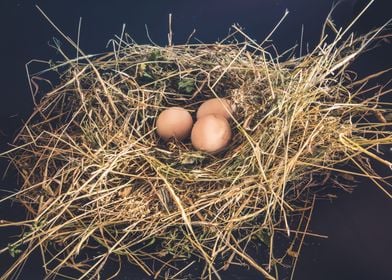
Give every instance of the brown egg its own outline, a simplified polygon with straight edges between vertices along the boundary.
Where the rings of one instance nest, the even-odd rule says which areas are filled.
[[[191,140],[194,147],[199,150],[211,153],[216,153],[220,151],[227,146],[231,138],[231,129],[227,119],[222,116],[218,115],[207,115],[197,120],[192,130],[191,135]]]
[[[197,112],[197,119],[201,118],[207,115],[213,114],[220,115],[228,119],[230,118],[230,113],[233,114],[235,110],[235,107],[233,103],[227,99],[223,98],[214,98],[206,101],[200,106]]]
[[[157,132],[159,136],[165,140],[169,140],[170,138],[174,138],[178,140],[182,140],[189,136],[193,125],[193,120],[191,115],[188,111],[183,108],[179,107],[171,107],[161,112],[156,122]]]

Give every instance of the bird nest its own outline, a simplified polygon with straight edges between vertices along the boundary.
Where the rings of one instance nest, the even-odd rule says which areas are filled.
[[[376,146],[391,143],[391,132],[385,129],[387,123],[384,114],[391,106],[378,100],[387,91],[382,87],[368,89],[366,84],[374,75],[360,80],[346,67],[379,34],[379,30],[358,38],[338,32],[332,42],[326,42],[326,35],[312,52],[296,57],[294,50],[279,55],[268,42],[260,45],[247,36],[240,28],[234,27],[233,33],[223,41],[213,44],[191,43],[162,47],[154,45],[137,45],[127,34],[113,41],[115,50],[101,55],[83,55],[51,65],[50,69],[61,81],[37,101],[34,112],[21,130],[7,155],[22,178],[21,190],[11,196],[24,206],[28,213],[27,220],[20,222],[3,222],[3,226],[23,226],[23,235],[0,252],[11,252],[17,259],[1,279],[9,278],[36,249],[41,250],[47,279],[68,274],[81,279],[94,279],[102,277],[106,263],[114,261],[120,265],[130,261],[150,276],[180,279],[203,261],[204,269],[198,272],[201,278],[219,278],[222,271],[233,265],[245,265],[258,271],[267,279],[278,278],[279,267],[295,264],[305,236],[316,193],[325,187],[333,172],[340,171],[347,178],[355,175],[368,177],[381,187],[369,164],[368,157],[390,166],[391,164],[377,154]],[[156,133],[156,120],[159,113],[167,107],[183,107],[194,115],[201,102],[211,98],[227,98],[236,105],[236,114],[231,120],[232,140],[224,150],[214,155],[195,150],[190,141],[162,141]],[[33,91],[39,92],[38,81],[46,78],[47,70],[30,76]],[[355,164],[359,171],[340,170],[347,161]]]

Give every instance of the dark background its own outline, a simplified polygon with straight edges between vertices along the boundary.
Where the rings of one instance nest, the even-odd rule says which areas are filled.
[[[79,17],[83,18],[81,34],[81,48],[87,53],[103,52],[108,41],[115,34],[121,34],[122,24],[126,23],[126,31],[139,43],[148,43],[144,27],[147,23],[151,38],[161,46],[167,43],[167,30],[168,14],[173,13],[174,43],[184,43],[192,30],[196,29],[196,37],[205,42],[213,42],[226,36],[232,23],[239,23],[252,38],[262,41],[280,19],[286,8],[291,12],[272,38],[280,52],[299,42],[302,23],[304,27],[304,41],[309,43],[310,48],[319,40],[321,26],[333,3],[329,0],[205,0],[115,1],[92,0],[40,1],[0,0],[0,137],[1,151],[5,150],[15,133],[33,109],[25,71],[25,64],[32,59],[47,60],[58,57],[55,50],[47,45],[55,37],[60,39],[71,55],[71,49],[33,5],[38,4],[65,34],[76,40]],[[365,180],[361,180],[352,194],[337,191],[338,198],[332,201],[322,200],[317,202],[310,227],[313,232],[328,235],[329,239],[307,238],[296,268],[295,279],[308,280],[392,279],[392,202],[376,186]],[[353,65],[353,69],[363,76],[392,66],[392,44],[384,42],[380,47],[364,55]],[[377,0],[353,29],[358,35],[386,22],[391,16],[391,0]],[[346,25],[368,1],[348,0],[342,2],[333,15],[337,25]],[[26,264],[24,272],[19,279],[43,279],[39,254]],[[0,206],[0,219],[17,219],[23,217],[23,211],[16,206],[5,203]],[[234,269],[225,274],[223,279],[262,279],[256,272]],[[15,174],[11,172],[0,182],[1,198],[8,191],[18,189]],[[123,279],[147,279],[137,268],[127,267]],[[13,229],[0,229],[0,247],[8,243],[10,236],[18,232]],[[0,274],[10,264],[10,258],[0,254]],[[6,170],[6,162],[1,160],[0,171]],[[385,82],[390,76],[378,82]]]

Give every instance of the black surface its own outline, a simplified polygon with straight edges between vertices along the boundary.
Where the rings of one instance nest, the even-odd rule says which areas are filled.
[[[83,18],[81,37],[81,47],[87,53],[104,52],[107,41],[121,32],[122,24],[126,23],[127,31],[138,43],[148,43],[144,24],[147,24],[152,39],[157,43],[162,45],[166,44],[168,12],[173,14],[174,43],[183,43],[195,27],[197,31],[196,37],[205,42],[213,42],[226,35],[231,24],[238,22],[248,34],[260,41],[268,34],[284,13],[286,7],[291,13],[272,38],[280,51],[287,49],[300,40],[301,24],[304,24],[304,39],[312,46],[319,38],[321,26],[332,5],[332,0],[231,0],[199,1],[170,0],[150,1],[101,1],[95,0],[73,1],[36,1],[0,0],[0,59],[1,63],[0,78],[0,135],[2,151],[33,108],[24,67],[30,59],[41,59],[46,60],[56,57],[54,49],[48,47],[48,43],[54,36],[60,39],[66,44],[60,36],[38,12],[33,4],[38,4],[61,29],[65,33],[75,39],[77,32],[79,17]],[[384,194],[368,181],[359,181],[353,194],[339,193],[339,198],[333,201],[317,201],[310,227],[312,231],[329,236],[328,239],[307,238],[300,257],[294,279],[308,280],[392,279],[392,218],[392,203]],[[353,67],[361,76],[392,66],[391,45],[386,43],[379,48],[361,57]],[[377,0],[374,4],[353,29],[358,33],[362,33],[382,24],[391,16],[390,0]],[[335,23],[346,24],[368,2],[351,0],[342,3],[335,12]],[[40,257],[37,253],[26,266],[20,279],[42,279],[42,273]],[[225,274],[222,279],[262,279],[255,272],[236,269]],[[0,205],[0,218],[16,219],[24,215],[15,204],[11,209],[7,203]],[[121,279],[147,279],[138,269],[127,267]],[[17,186],[15,178],[10,174],[1,182],[0,189],[15,190]],[[8,237],[17,231],[0,229],[0,245],[7,244]],[[0,254],[0,275],[11,259]],[[6,167],[6,163],[1,161],[1,171]]]

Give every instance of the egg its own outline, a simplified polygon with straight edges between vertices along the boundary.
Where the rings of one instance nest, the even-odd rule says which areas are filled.
[[[178,140],[182,140],[189,136],[192,129],[193,124],[193,120],[191,115],[188,111],[183,108],[179,107],[172,107],[167,109],[166,109],[160,113],[157,119],[156,124],[157,132],[159,136],[165,140],[170,140],[168,139],[174,138]]]
[[[227,99],[223,98],[214,98],[206,101],[200,106],[197,112],[197,119],[198,119],[211,114],[220,115],[227,119],[231,118],[230,117],[230,114],[233,114],[235,110],[235,107],[233,103]]]
[[[213,154],[219,152],[227,146],[231,138],[231,129],[228,120],[224,117],[220,115],[215,115],[211,114],[201,118],[197,120],[193,127],[191,134],[191,140],[192,144],[196,149]]]

